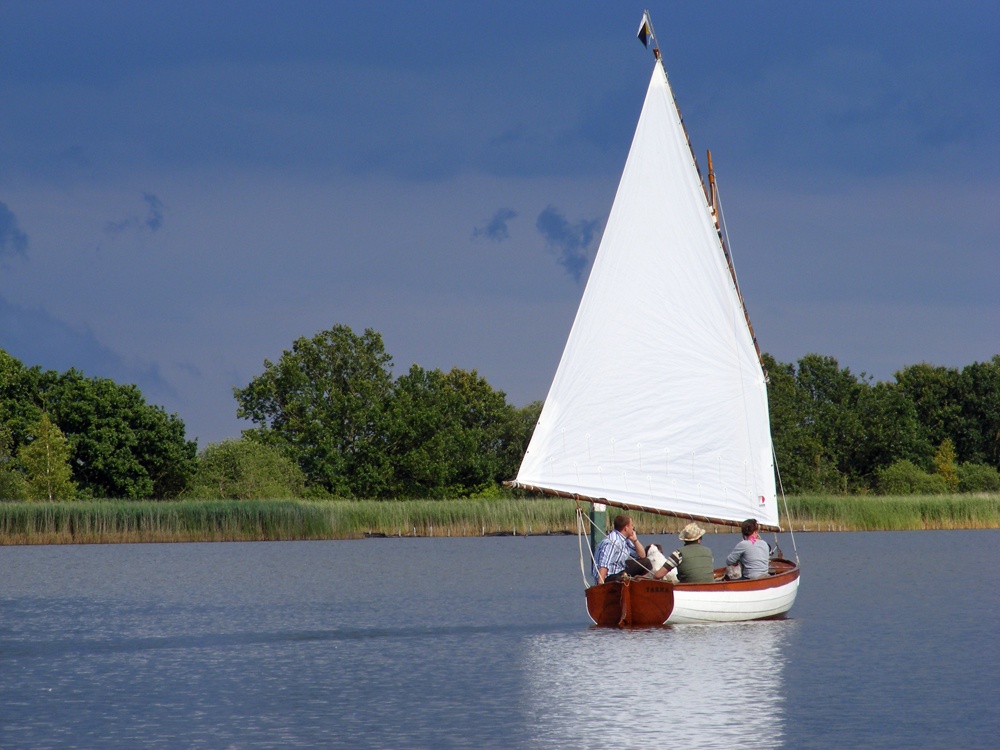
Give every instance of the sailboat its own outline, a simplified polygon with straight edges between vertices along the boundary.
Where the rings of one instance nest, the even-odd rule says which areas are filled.
[[[768,414],[767,377],[728,251],[709,154],[709,186],[704,184],[668,80],[647,11],[638,34],[645,45],[652,41],[655,62],[639,120],[608,221],[573,326],[513,487],[576,499],[578,504],[590,502],[600,511],[607,505],[731,526],[754,517],[762,530],[780,531],[773,453]],[[586,588],[587,610],[596,625],[635,627],[680,623],[735,621],[781,617],[792,607],[799,584],[799,563],[772,557],[768,576],[754,580],[724,580],[724,568],[717,569],[714,583],[695,584],[636,578],[593,585]]]

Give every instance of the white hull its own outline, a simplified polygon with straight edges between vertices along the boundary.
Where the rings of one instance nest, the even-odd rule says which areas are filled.
[[[674,608],[665,624],[681,624],[746,621],[780,616],[791,608],[795,600],[799,581],[797,577],[787,583],[773,588],[744,591],[733,590],[701,591],[685,591],[682,584],[674,589]]]

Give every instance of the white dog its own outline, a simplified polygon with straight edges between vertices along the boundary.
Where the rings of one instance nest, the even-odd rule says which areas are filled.
[[[656,545],[650,544],[646,550],[646,556],[651,565],[652,572],[655,573],[661,569],[667,562],[666,558],[659,547]],[[677,582],[676,570],[671,570],[662,580]]]

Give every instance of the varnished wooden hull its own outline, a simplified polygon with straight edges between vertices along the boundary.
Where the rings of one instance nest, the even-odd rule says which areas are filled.
[[[588,613],[596,625],[604,627],[649,627],[671,624],[743,621],[781,617],[792,607],[797,591],[800,568],[790,560],[771,560],[771,575],[761,579],[729,581],[721,580],[726,569],[717,569],[715,582],[701,584],[673,583],[642,578],[593,586],[586,591]]]

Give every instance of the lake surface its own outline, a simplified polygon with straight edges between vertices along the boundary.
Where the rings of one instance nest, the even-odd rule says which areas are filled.
[[[577,542],[573,537],[398,539],[322,542],[19,547],[0,547],[0,747],[7,748],[657,748],[997,748],[1000,744],[1000,576],[995,560],[1000,530],[796,535],[803,572],[797,601],[786,621],[622,631],[592,629],[585,610]],[[718,561],[736,543],[737,535],[705,536]],[[673,550],[674,538],[642,535]],[[784,534],[780,544],[789,557],[792,545]]]

